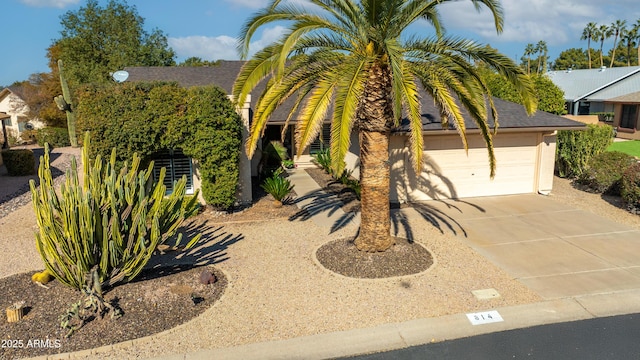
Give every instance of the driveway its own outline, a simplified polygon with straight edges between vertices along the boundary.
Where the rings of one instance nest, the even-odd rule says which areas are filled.
[[[540,195],[528,194],[506,196],[423,202],[412,207],[399,210],[406,217],[421,217],[428,220],[433,224],[454,233],[472,248],[545,299],[553,299],[611,293],[640,288],[640,231],[585,211],[576,209]]]

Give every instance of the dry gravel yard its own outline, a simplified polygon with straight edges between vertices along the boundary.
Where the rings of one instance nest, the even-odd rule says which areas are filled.
[[[237,214],[223,215],[208,210],[193,220],[193,225],[209,234],[197,248],[179,256],[181,261],[213,266],[224,273],[228,283],[223,296],[211,307],[189,322],[166,332],[131,343],[102,349],[77,357],[89,359],[142,358],[180,353],[352,329],[370,327],[382,324],[536,302],[540,300],[537,295],[472,250],[450,232],[442,232],[422,220],[408,219],[416,241],[433,253],[433,264],[429,270],[415,275],[383,279],[355,279],[336,274],[320,266],[314,256],[317,249],[331,241],[353,236],[357,229],[350,225],[332,234],[310,221],[290,221],[289,217],[299,211],[292,205],[267,215],[269,198],[264,198],[265,203]],[[24,206],[1,219],[0,247],[13,250],[0,253],[0,264],[8,261],[35,264],[32,235],[34,223],[28,206]],[[616,201],[573,188],[568,180],[556,179],[552,199],[640,228],[640,217],[617,207]],[[494,288],[501,294],[501,298],[479,301],[472,295],[471,290]],[[25,265],[21,267],[0,267],[0,277],[6,277],[21,268],[37,270],[37,265]],[[26,235],[16,240],[15,233],[20,231]],[[13,334],[0,333],[0,339]]]

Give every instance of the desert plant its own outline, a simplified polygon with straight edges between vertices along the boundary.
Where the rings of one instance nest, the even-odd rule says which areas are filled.
[[[35,174],[35,161],[33,152],[28,149],[11,149],[2,151],[2,158],[7,169],[8,176],[26,176]]]
[[[44,128],[38,129],[36,134],[36,138],[38,145],[43,146],[48,143],[50,147],[63,147],[70,146],[70,142],[67,129],[63,128],[46,127],[48,128]]]
[[[621,184],[621,196],[624,201],[629,205],[640,209],[640,162],[636,162],[636,163],[628,167],[624,173],[622,177]]]
[[[587,167],[589,160],[594,156],[604,151],[611,144],[612,140],[613,129],[607,125],[597,125],[589,124],[586,130],[568,130],[558,131],[556,154],[556,165],[555,169],[559,177],[568,178],[575,178],[580,176]]]
[[[279,172],[275,172],[271,177],[265,179],[261,187],[275,199],[276,205],[282,205],[287,199],[294,187],[288,179],[282,177]]]
[[[620,182],[624,172],[629,166],[635,162],[634,157],[624,153],[616,151],[606,151],[596,155],[588,162],[587,167],[578,178],[577,182],[588,186],[595,192],[614,195],[620,195]]]
[[[323,170],[329,174],[331,174],[331,158],[330,154],[329,149],[325,149],[316,153],[313,157],[315,161]]]
[[[82,154],[83,184],[79,180],[76,159],[72,158],[71,168],[67,171],[65,181],[58,192],[54,189],[49,159],[49,148],[45,145],[45,156],[41,158],[39,170],[40,188],[32,180],[30,184],[34,209],[39,230],[36,235],[36,246],[48,271],[63,284],[78,289],[83,289],[87,282],[88,275],[95,266],[100,286],[111,286],[119,282],[132,280],[140,273],[156,249],[174,235],[185,218],[197,209],[196,203],[197,195],[187,201],[185,197],[186,177],[175,184],[173,193],[168,197],[168,201],[163,201],[166,188],[163,184],[165,173],[164,167],[156,184],[151,183],[152,162],[146,171],[138,171],[141,159],[135,154],[130,166],[127,161],[119,172],[115,171],[116,153],[114,148],[109,161],[105,163],[99,154],[91,165],[89,157],[90,136],[86,133]],[[185,247],[190,248],[200,239],[198,234]],[[181,242],[181,234],[177,235],[176,245]]]

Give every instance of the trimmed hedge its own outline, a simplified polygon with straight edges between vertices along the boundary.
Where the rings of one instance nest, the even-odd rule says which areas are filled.
[[[200,172],[203,198],[208,204],[218,208],[229,208],[235,204],[239,175],[239,164],[241,147],[242,121],[235,108],[222,89],[214,86],[183,88],[176,83],[156,82],[150,83],[126,82],[121,84],[91,85],[80,88],[77,93],[78,104],[76,110],[78,132],[90,131],[91,137],[91,157],[101,154],[104,158],[109,156],[115,146],[119,164],[132,158],[134,153],[139,153],[148,163],[155,152],[167,149],[179,149],[198,163]]]
[[[600,125],[588,124],[586,130],[566,130],[558,131],[556,153],[556,161],[555,170],[558,176],[565,178],[577,178],[587,169],[587,165],[592,157],[603,152],[612,142],[613,128],[607,125]]]
[[[8,175],[13,176],[26,176],[36,174],[34,152],[28,149],[10,149],[8,150],[2,150],[2,156],[3,162],[7,169]]]
[[[624,201],[628,204],[637,208],[640,208],[640,162],[636,162],[636,163],[628,167],[624,173],[622,177],[621,184],[621,196]]]
[[[50,147],[66,147],[71,145],[70,143],[68,129],[66,128],[45,127],[37,130],[36,137],[37,144],[44,147],[45,143],[48,143]]]
[[[620,183],[625,170],[634,163],[636,162],[633,156],[617,151],[606,151],[596,155],[589,161],[587,169],[579,176],[576,182],[589,186],[594,192],[615,195],[620,195]]]

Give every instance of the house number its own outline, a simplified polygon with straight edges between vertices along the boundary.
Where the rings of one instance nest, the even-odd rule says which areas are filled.
[[[500,314],[494,310],[492,311],[465,314],[468,318],[472,325],[478,325],[491,323],[500,322],[504,321]]]

